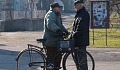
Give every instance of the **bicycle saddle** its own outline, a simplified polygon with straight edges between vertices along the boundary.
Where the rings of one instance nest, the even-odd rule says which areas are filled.
[[[37,42],[42,42],[46,41],[46,39],[36,39]]]

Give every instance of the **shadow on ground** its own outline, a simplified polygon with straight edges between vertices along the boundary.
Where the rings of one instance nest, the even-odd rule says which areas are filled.
[[[15,60],[19,52],[18,51],[14,51],[8,50],[0,49],[0,70],[16,70],[17,68],[16,60]]]

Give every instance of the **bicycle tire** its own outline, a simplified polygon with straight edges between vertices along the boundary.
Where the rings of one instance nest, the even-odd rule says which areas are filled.
[[[74,70],[72,69],[77,70],[81,70],[79,69],[78,69],[77,65],[78,67],[78,64],[76,64],[76,60],[74,60],[74,56],[75,58],[74,53],[68,53],[67,55],[66,53],[63,59],[63,70]],[[95,68],[95,64],[94,60],[92,56],[89,52],[82,50],[80,50],[81,52],[86,53],[87,57],[88,65],[88,70],[94,70]],[[89,65],[90,62],[92,65]],[[89,59],[88,60],[88,58],[89,58]]]
[[[26,49],[21,52],[20,53],[17,58],[16,60],[17,62],[17,70],[39,70],[37,69],[41,70],[45,70],[45,57],[43,53],[36,49],[31,49],[33,50],[27,49]]]

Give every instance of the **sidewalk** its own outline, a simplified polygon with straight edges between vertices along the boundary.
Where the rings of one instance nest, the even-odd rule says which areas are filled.
[[[42,38],[43,32],[44,31],[26,31],[24,32],[1,32],[0,35],[0,70],[16,70],[16,66],[17,67],[15,59],[20,51],[26,48],[27,48],[27,44],[41,45],[37,43],[36,40],[37,39]],[[87,49],[93,56],[95,60],[96,66],[95,70],[120,70],[120,48],[87,48]],[[69,23],[71,23],[73,20],[71,16],[75,16],[72,14],[68,14],[64,15],[63,19],[65,27],[66,27],[70,26],[66,23],[68,22]]]
[[[24,49],[27,48],[27,44],[31,44],[38,45],[40,46],[41,45],[37,43],[36,40],[37,39],[42,38],[43,32],[44,31],[26,31],[24,32],[1,32],[0,35],[0,70],[16,70],[17,65],[15,60],[19,52]],[[68,14],[64,14],[63,21],[64,26],[67,28],[68,28],[70,27],[71,26],[66,23],[70,23],[74,20],[73,19],[72,17],[75,15],[70,13]]]
[[[2,32],[0,38],[1,39],[0,42],[1,43],[0,46],[0,70],[16,70],[16,63],[15,59],[20,51],[25,48],[27,48],[27,44],[32,44],[39,45],[35,40],[42,37],[43,33],[42,31],[37,31],[35,32]],[[96,65],[96,69],[94,70],[120,70],[120,51],[119,53],[120,48],[87,48],[87,49],[93,56],[95,60]]]
[[[39,31],[37,32],[4,32],[0,33],[0,70],[17,70],[17,65],[15,60],[19,52],[24,49],[27,48],[27,44],[33,44],[40,45],[38,44],[37,44],[36,39],[41,38],[42,37],[42,33],[44,32]]]

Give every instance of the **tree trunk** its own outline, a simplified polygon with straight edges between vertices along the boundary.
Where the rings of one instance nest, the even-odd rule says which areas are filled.
[[[63,2],[64,6],[64,12],[68,12],[72,11],[72,10],[74,7],[73,3],[75,2],[72,0],[67,1],[69,0],[60,0]]]
[[[50,4],[54,2],[54,0],[39,0],[39,1],[36,5],[38,10],[44,10],[48,11],[50,8]]]

